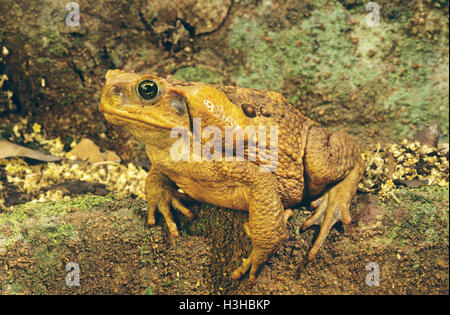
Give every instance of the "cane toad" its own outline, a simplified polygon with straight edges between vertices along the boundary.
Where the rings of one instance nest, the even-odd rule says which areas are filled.
[[[106,75],[106,83],[102,93],[99,109],[110,123],[124,125],[140,140],[146,145],[146,151],[152,165],[147,178],[145,191],[148,207],[148,225],[154,225],[156,208],[163,214],[172,237],[178,237],[179,233],[170,209],[175,208],[191,219],[195,216],[183,203],[187,196],[199,201],[227,208],[249,211],[249,221],[243,226],[252,241],[252,252],[231,275],[233,279],[238,279],[250,270],[249,279],[254,283],[256,271],[270,256],[277,251],[286,237],[285,224],[292,212],[286,209],[307,199],[315,214],[302,225],[303,230],[313,225],[320,225],[320,232],[308,254],[308,261],[313,259],[336,221],[348,225],[351,220],[349,208],[363,170],[360,152],[353,140],[343,132],[331,133],[299,112],[279,93],[232,86],[210,85],[197,82],[183,82],[151,75],[140,75],[119,70],[110,70]]]

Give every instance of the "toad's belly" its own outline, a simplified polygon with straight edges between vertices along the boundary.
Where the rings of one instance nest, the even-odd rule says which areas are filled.
[[[247,189],[242,185],[224,182],[198,182],[184,177],[174,179],[171,178],[184,192],[194,199],[199,201],[217,206],[238,210],[248,211],[249,207]]]

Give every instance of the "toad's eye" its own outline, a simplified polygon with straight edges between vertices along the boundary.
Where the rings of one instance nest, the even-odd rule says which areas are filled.
[[[150,100],[154,98],[158,95],[159,90],[158,85],[154,82],[150,80],[143,80],[138,84],[137,91],[140,97],[141,97],[146,100]]]

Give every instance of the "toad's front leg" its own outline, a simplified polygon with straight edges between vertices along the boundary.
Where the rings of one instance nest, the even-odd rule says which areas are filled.
[[[259,267],[267,260],[269,256],[277,251],[286,237],[285,225],[287,214],[285,217],[283,206],[279,195],[277,191],[277,182],[275,176],[271,173],[264,173],[257,171],[246,178],[248,182],[249,222],[244,226],[247,233],[251,239],[253,248],[251,254],[243,262],[241,266],[234,270],[231,276],[234,279],[239,279],[250,269],[249,280],[254,283],[256,273]]]
[[[168,177],[161,173],[153,166],[152,166],[146,179],[145,190],[148,208],[148,219],[147,221],[149,225],[155,225],[155,212],[157,208],[164,217],[169,229],[171,236],[177,238],[180,236],[170,208],[172,207],[178,210],[191,219],[194,219],[194,214],[187,208],[182,203],[183,200],[189,200],[188,196],[177,191],[175,185]]]

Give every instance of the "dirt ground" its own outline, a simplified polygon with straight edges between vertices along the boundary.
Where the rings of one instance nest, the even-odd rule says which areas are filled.
[[[305,257],[318,230],[299,231],[300,224],[310,215],[298,209],[288,223],[288,238],[281,249],[261,269],[255,285],[250,284],[247,278],[232,282],[228,275],[250,248],[249,238],[244,235],[242,224],[247,219],[245,213],[196,204],[190,206],[198,217],[192,222],[177,216],[182,235],[176,240],[170,237],[161,217],[156,227],[148,228],[145,223],[145,205],[143,201],[114,199],[94,196],[90,200],[64,201],[67,209],[51,219],[43,219],[38,228],[32,223],[38,220],[33,207],[22,208],[27,217],[16,225],[9,225],[10,230],[0,232],[12,235],[16,227],[21,229],[23,237],[0,256],[5,267],[0,274],[3,294],[448,294],[448,192],[442,190],[435,199],[436,191],[413,189],[397,193],[401,205],[394,202],[381,203],[369,195],[358,195],[353,204],[354,222],[344,230],[340,227],[333,229],[314,262],[305,266]],[[67,286],[66,281],[71,269],[65,269],[70,262],[78,263],[80,272],[80,286]],[[422,213],[414,213],[414,204],[419,199],[435,211],[424,218]],[[375,262],[379,271],[379,282],[373,286],[372,270],[366,266]],[[432,223],[413,224],[418,214],[423,221],[432,219]],[[41,207],[42,213],[57,204],[51,203]],[[438,232],[446,229],[447,235],[431,234],[430,229]]]

